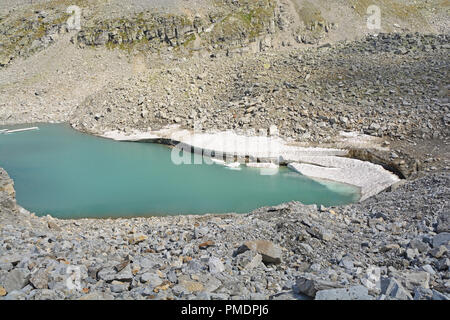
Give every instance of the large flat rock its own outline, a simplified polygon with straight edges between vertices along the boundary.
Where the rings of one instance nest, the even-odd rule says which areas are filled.
[[[344,157],[348,154],[348,150],[333,148],[307,147],[298,146],[288,142],[277,136],[248,136],[240,135],[230,131],[211,133],[199,133],[182,129],[175,125],[156,131],[141,132],[137,131],[127,134],[117,131],[106,132],[101,136],[120,141],[153,141],[158,142],[165,141],[175,145],[184,150],[189,150],[193,146],[194,152],[213,155],[218,159],[232,157],[256,159],[264,161],[269,161],[279,164],[288,164],[289,168],[301,174],[312,178],[332,181],[349,184],[360,188],[362,201],[384,190],[400,180],[396,175],[386,170],[382,166],[373,164],[369,162]]]

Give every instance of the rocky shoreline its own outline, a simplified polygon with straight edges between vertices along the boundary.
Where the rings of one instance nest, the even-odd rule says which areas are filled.
[[[450,235],[448,216],[449,173],[436,173],[414,181],[409,181],[392,192],[380,194],[362,203],[332,208],[308,206],[293,202],[274,207],[262,208],[248,214],[237,214],[116,219],[100,219],[61,220],[47,216],[38,218],[15,203],[13,183],[3,169],[0,175],[1,232],[0,263],[0,299],[314,299],[449,299],[450,285],[448,269],[450,262],[448,254]],[[81,287],[68,289],[67,280],[74,273],[79,282]]]
[[[162,139],[149,134],[173,125],[205,136],[231,130],[238,136],[256,137],[270,133],[270,127],[277,126],[280,138],[293,150],[320,150],[319,154],[283,159],[300,171],[319,178],[337,163],[322,162],[343,155],[354,165],[359,159],[382,174],[383,180],[369,179],[370,191],[360,203],[329,208],[292,202],[243,214],[107,219],[64,220],[37,216],[16,204],[14,183],[0,167],[0,300],[82,299],[232,299],[311,299],[446,300],[450,299],[449,152],[449,60],[448,9],[440,2],[376,1],[383,13],[382,31],[367,32],[365,1],[220,1],[198,0],[187,3],[176,0],[131,2],[120,0],[102,2],[85,0],[39,1],[28,4],[21,0],[9,0],[0,6],[0,123],[65,122],[84,133],[126,139]],[[68,31],[66,6],[75,4],[83,9],[83,30]],[[363,186],[364,176],[344,165],[341,176]],[[394,183],[391,172],[402,179],[400,184]],[[317,165],[325,166],[328,170],[317,170]]]

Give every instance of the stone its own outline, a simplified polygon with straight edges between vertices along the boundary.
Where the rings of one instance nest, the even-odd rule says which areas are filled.
[[[196,300],[211,300],[211,295],[207,292],[201,292],[196,296]]]
[[[399,300],[411,300],[413,299],[411,295],[400,283],[400,282],[393,278],[382,277],[380,283],[381,293],[392,299]]]
[[[450,233],[446,232],[443,232],[438,234],[433,237],[433,247],[436,248],[440,247],[442,245],[446,246],[448,250],[449,246],[450,238]]]
[[[142,107],[141,116],[141,117],[145,119],[146,118],[148,117],[149,111],[147,109],[143,108]]]
[[[272,300],[311,300],[311,298],[307,296],[300,294],[298,294],[291,290],[291,291],[280,292],[270,296],[269,299]],[[265,297],[257,298],[262,294],[251,294],[250,296],[250,300],[267,300],[267,297],[263,296]]]
[[[131,281],[133,277],[131,267],[128,263],[127,266],[123,268],[120,272],[116,272],[116,269],[112,267],[105,268],[101,269],[98,273],[98,277],[101,279],[109,282],[114,280],[123,281]]]
[[[350,257],[346,256],[347,257],[342,258],[339,264],[340,266],[346,268],[344,269],[350,270],[354,268],[354,263],[352,259]]]
[[[384,252],[392,250],[396,250],[400,249],[400,246],[398,244],[392,243],[394,244],[387,244],[381,248],[381,251]]]
[[[25,269],[16,268],[7,273],[6,277],[5,277],[2,285],[8,293],[13,292],[11,291],[19,290],[26,286],[28,284],[29,280],[29,271]]]
[[[38,290],[33,290],[27,297],[27,299],[40,300],[60,300],[64,297],[60,291],[56,291],[47,289],[40,289]]]
[[[185,287],[181,285],[178,284],[172,287],[172,291],[175,296],[181,297],[181,296],[189,293]]]
[[[215,242],[211,240],[209,240],[204,242],[200,244],[199,243],[199,248],[201,249],[205,249],[207,248],[215,245]]]
[[[403,286],[409,291],[413,291],[415,287],[420,286],[418,287],[429,288],[430,274],[426,272],[422,271],[405,271],[401,272],[399,271],[391,272],[391,276],[400,281]]]
[[[279,131],[276,125],[271,125],[269,128],[269,136],[277,136],[279,135]]]
[[[347,288],[331,289],[321,290],[317,292],[315,296],[315,300],[373,300],[374,298],[368,294],[368,290],[365,286],[357,285],[359,286],[354,286]]]
[[[433,293],[431,289],[427,289],[420,287],[416,287],[414,290],[414,300],[431,300],[432,298]]]
[[[234,259],[234,263],[241,269],[250,270],[256,268],[262,264],[262,257],[259,253],[252,251],[247,251],[241,254],[240,254]]]
[[[439,247],[431,249],[429,252],[432,256],[436,258],[440,258],[448,251],[446,247],[442,245],[439,246]]]
[[[39,269],[38,271],[31,275],[30,282],[36,289],[48,289],[48,272],[44,269]]]
[[[327,242],[333,239],[334,236],[332,232],[320,226],[315,226],[308,228],[308,232],[313,236],[319,239]]]
[[[253,241],[247,241],[237,250],[236,254],[244,252],[248,250],[252,250],[260,254],[261,254],[263,262],[268,263],[272,263],[277,264],[281,263],[282,259],[282,249],[278,246],[269,241],[265,240],[255,240]]]
[[[7,180],[5,181],[1,181],[0,186],[0,192],[4,192],[8,195],[13,197],[15,196],[15,192],[14,185],[12,181],[13,180]]]
[[[431,275],[435,275],[436,273],[432,267],[431,265],[427,264],[428,265],[423,265],[422,268],[422,270],[430,274]]]
[[[54,222],[53,221],[49,221],[48,224],[48,228],[56,231],[62,231],[61,227]]]
[[[449,269],[450,265],[450,259],[448,258],[441,258],[436,265],[436,266],[439,271],[445,271]]]
[[[446,301],[450,300],[450,298],[449,296],[437,291],[437,290],[432,289],[434,290],[432,290],[432,295],[431,299],[434,300],[446,300]]]
[[[213,292],[219,288],[222,284],[222,283],[220,280],[215,277],[211,277],[205,284],[204,282],[204,290],[207,292]]]
[[[204,266],[199,262],[195,260],[191,260],[188,264],[187,263],[186,270],[191,273],[197,273],[201,272],[204,268]]]
[[[139,294],[145,297],[151,296],[155,296],[155,292],[154,292],[152,287],[146,287],[142,290],[139,290]]]
[[[9,271],[13,269],[13,265],[10,263],[2,263],[4,264],[0,264],[0,270],[3,271]]]
[[[146,241],[148,238],[149,237],[143,234],[138,234],[136,235],[135,235],[128,240],[130,244],[138,244],[138,243]]]
[[[158,268],[164,264],[161,258],[153,254],[149,254],[151,255],[146,255],[145,258],[140,258],[142,259],[138,260],[139,266],[143,269],[151,269]]]
[[[123,270],[130,262],[128,258],[126,259],[125,259],[119,264],[114,267],[117,272],[119,272]]]
[[[129,283],[120,282],[120,281],[115,280],[111,282],[111,287],[110,285],[111,292],[116,293],[120,293],[128,290],[129,286]]]
[[[0,296],[5,296],[7,293],[6,289],[4,287],[0,286]]]
[[[450,214],[447,212],[440,215],[437,220],[437,225],[436,229],[437,233],[447,232],[448,234],[450,231]]]
[[[417,256],[419,255],[419,251],[416,249],[414,249],[408,248],[405,253],[406,258],[410,260],[412,260]]]
[[[22,255],[16,254],[6,254],[2,256],[0,256],[0,264],[10,263],[14,265],[21,261],[22,259]]]
[[[413,249],[417,249],[419,253],[426,252],[429,248],[428,244],[424,243],[422,240],[418,239],[413,239],[409,244],[409,246]]]
[[[225,267],[221,260],[217,258],[213,257],[212,256],[209,260],[208,264],[210,273],[214,274],[223,272],[225,269]]]
[[[180,285],[185,288],[188,292],[192,293],[202,291],[204,288],[203,284],[197,281],[181,280],[180,281]]]
[[[161,285],[158,286],[153,289],[153,292],[158,293],[162,291],[167,291],[170,287],[171,283],[167,281],[163,281]]]
[[[296,290],[300,293],[314,298],[317,292],[323,290],[342,288],[342,286],[336,282],[329,281],[315,278],[302,276],[296,280]]]
[[[314,252],[313,248],[309,245],[310,244],[305,243],[301,243],[300,242],[299,247],[301,247],[309,254],[315,253]]]
[[[116,270],[113,268],[104,268],[97,272],[97,274],[98,278],[105,281],[111,281],[115,279],[115,275],[117,274]]]
[[[230,296],[229,294],[223,293],[211,293],[210,296],[211,296],[211,300],[228,300]]]
[[[104,292],[100,292],[96,291],[87,294],[79,298],[78,300],[114,300],[114,296],[113,296],[110,294]]]
[[[100,267],[98,266],[89,266],[87,272],[88,272],[88,276],[93,279],[97,279],[98,273]]]
[[[19,290],[15,290],[13,291],[8,293],[4,298],[4,300],[25,300],[27,297],[25,293]]]
[[[131,281],[133,278],[131,267],[129,264],[128,265],[115,275],[114,279],[120,281]]]
[[[248,296],[248,300],[268,300],[269,297],[267,295],[259,293],[251,293],[249,297]],[[287,300],[289,299],[285,299],[283,295],[280,300]],[[277,300],[276,298],[270,297],[271,300]],[[293,298],[292,300],[294,300]]]
[[[167,276],[166,274],[168,280],[173,283],[175,283],[179,280],[177,280],[177,276],[175,272],[173,271],[175,270],[170,270],[167,274]]]
[[[322,268],[320,264],[316,263],[315,263],[311,265],[309,269],[311,270],[309,271],[318,272],[322,269]]]

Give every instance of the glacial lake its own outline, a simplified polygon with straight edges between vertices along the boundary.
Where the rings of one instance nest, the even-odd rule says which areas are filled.
[[[206,164],[176,165],[171,160],[171,148],[159,144],[132,142],[118,142],[81,133],[64,124],[32,124],[30,125],[2,126],[0,129],[13,129],[38,126],[39,130],[0,134],[0,164],[15,181],[17,203],[38,215],[49,215],[60,218],[79,218],[94,217],[99,218],[211,213],[248,212],[259,207],[275,205],[294,200],[307,204],[339,205],[354,202],[360,198],[357,187],[331,182],[317,182],[281,166],[275,175],[260,175],[260,169],[241,166],[241,170],[233,170],[217,164]]]

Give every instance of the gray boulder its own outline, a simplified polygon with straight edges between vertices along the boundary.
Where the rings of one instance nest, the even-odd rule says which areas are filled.
[[[225,267],[221,260],[215,257],[211,257],[208,262],[209,270],[212,274],[220,273],[224,271],[225,269]]]
[[[440,215],[437,220],[437,227],[436,229],[438,233],[444,232],[449,233],[450,231],[450,216],[448,213],[448,212]]]
[[[101,280],[110,281],[116,280],[121,281],[131,281],[133,277],[130,265],[128,264],[127,266],[123,268],[120,272],[116,272],[116,269],[112,267],[104,268],[98,272],[98,276]]]
[[[449,296],[437,291],[437,290],[432,289],[434,290],[432,290],[432,295],[431,299],[434,300],[450,300],[450,298]]]
[[[299,277],[296,282],[296,288],[299,293],[306,295],[310,297],[315,297],[317,292],[319,291],[331,289],[342,288],[342,285],[335,282],[319,279],[311,277]]]
[[[238,268],[247,270],[251,270],[255,268],[256,268],[262,264],[262,256],[259,254],[253,251],[247,251],[239,255],[234,259],[234,264],[239,267]]]
[[[368,290],[365,286],[357,285],[359,286],[354,286],[347,288],[333,289],[321,290],[317,292],[315,296],[315,300],[373,300],[373,297],[368,294]]]
[[[141,282],[146,283],[151,287],[153,288],[158,286],[162,284],[163,281],[162,280],[157,274],[148,272],[146,273],[144,273],[140,278]]]
[[[48,289],[48,272],[44,269],[40,269],[34,273],[31,277],[30,279],[30,283],[37,289]]]
[[[16,290],[20,290],[21,289],[27,285],[29,281],[29,271],[26,269],[16,268],[9,272],[4,279],[2,286],[3,286],[8,293],[10,293]]]
[[[445,247],[449,248],[450,238],[450,233],[446,232],[442,232],[433,237],[433,247],[436,248],[437,248],[442,245],[447,246]]]
[[[252,241],[248,241],[243,244],[235,253],[235,255],[242,253],[248,250],[252,250],[260,254],[261,254],[263,262],[268,263],[272,263],[277,264],[281,263],[282,259],[282,249],[278,246],[269,241],[265,240],[256,240]]]
[[[420,287],[418,287],[414,289],[414,300],[431,300],[433,295],[433,293],[431,289],[427,289]]]
[[[420,239],[413,239],[409,244],[409,246],[413,249],[417,249],[420,253],[425,252],[429,249],[429,248],[428,244],[424,242]]]
[[[412,291],[417,287],[420,287],[428,289],[429,288],[430,274],[424,271],[405,271],[401,272],[399,271],[391,272],[391,276],[398,280],[407,290]]]

